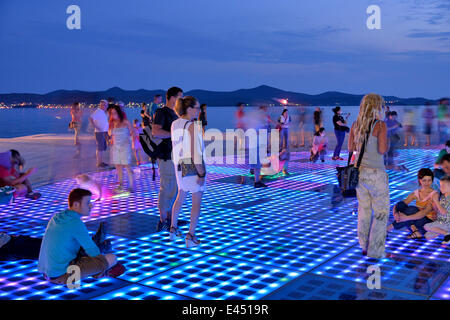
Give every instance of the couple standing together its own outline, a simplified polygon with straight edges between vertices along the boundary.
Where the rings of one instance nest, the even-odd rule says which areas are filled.
[[[203,194],[206,188],[206,169],[204,163],[204,143],[201,129],[194,127],[200,124],[193,120],[199,117],[200,105],[196,98],[189,96],[183,98],[183,90],[177,87],[171,87],[166,94],[166,105],[161,108],[157,109],[152,127],[152,135],[163,140],[158,147],[158,153],[157,158],[160,177],[160,186],[158,198],[158,208],[160,212],[160,220],[157,226],[157,231],[169,230],[171,241],[182,236],[177,227],[178,217],[188,192],[192,193],[192,203],[190,225],[186,240],[187,248],[201,244],[195,233],[199,218]],[[180,164],[180,160],[185,160],[188,154],[189,161],[194,166],[193,170],[197,174],[184,176]],[[200,156],[203,161],[198,162]]]

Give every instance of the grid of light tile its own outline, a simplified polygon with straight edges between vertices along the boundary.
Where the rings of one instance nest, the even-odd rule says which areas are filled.
[[[386,251],[394,255],[389,259],[377,260],[361,256],[356,233],[358,204],[356,198],[343,198],[337,187],[336,166],[346,165],[346,161],[332,161],[328,156],[325,162],[309,163],[309,152],[292,152],[289,167],[290,176],[278,175],[265,180],[269,188],[254,189],[248,165],[211,165],[207,179],[207,191],[204,195],[201,215],[196,234],[203,244],[187,250],[184,239],[190,224],[179,226],[184,237],[170,242],[168,231],[155,233],[159,212],[157,208],[159,175],[154,182],[149,164],[134,169],[136,193],[115,194],[113,190],[117,184],[115,170],[90,173],[91,177],[103,185],[105,198],[95,203],[91,217],[84,218],[90,231],[95,231],[99,221],[109,222],[113,251],[128,271],[117,279],[85,279],[78,290],[50,284],[37,271],[37,261],[0,261],[0,299],[251,299],[450,299],[450,259],[449,246],[441,245],[442,237],[430,241],[406,239],[407,231],[396,231],[388,235]],[[73,178],[38,188],[43,196],[38,200],[17,199],[13,206],[0,206],[0,232],[42,237],[49,218],[54,214],[66,208],[67,194],[77,185]],[[439,149],[408,149],[398,151],[397,161],[406,165],[410,172],[388,171],[390,179],[390,199],[391,207],[417,188],[416,173],[422,167],[431,167]],[[382,289],[368,291],[366,284],[368,276],[367,267],[378,265],[382,273]],[[189,196],[178,218],[189,222],[191,199]],[[246,184],[239,184],[243,177]]]

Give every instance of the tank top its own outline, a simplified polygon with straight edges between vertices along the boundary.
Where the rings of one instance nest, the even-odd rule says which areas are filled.
[[[384,163],[383,155],[378,152],[378,137],[374,137],[372,134],[376,124],[378,121],[377,119],[373,124],[372,128],[371,128],[368,141],[366,143],[365,149],[362,161],[360,166],[363,167],[374,169],[386,170]]]
[[[173,122],[171,126],[171,133],[173,156],[173,161],[176,166],[181,159],[189,155],[194,156],[190,154],[191,146],[191,142],[189,138],[189,128],[194,122],[187,124],[189,121],[183,118],[179,118]],[[196,138],[197,142],[194,147],[197,148],[198,154],[202,156],[204,161],[207,161],[204,152],[204,148],[205,148],[203,139],[202,130],[197,130],[197,134]],[[177,130],[181,130],[176,135],[174,134]],[[195,135],[195,129],[194,132]]]
[[[420,199],[420,194],[418,189],[414,191],[414,193],[416,202],[416,206],[421,210],[425,208],[428,204],[432,202],[432,198],[436,191],[431,192],[426,198],[422,199]],[[425,215],[431,220],[436,220],[436,216],[437,218],[436,212],[432,211]]]

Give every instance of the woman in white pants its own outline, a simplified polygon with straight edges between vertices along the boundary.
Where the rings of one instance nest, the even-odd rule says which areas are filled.
[[[359,171],[359,182],[356,189],[358,201],[358,235],[359,241],[363,254],[373,258],[382,258],[386,257],[385,250],[385,245],[387,222],[389,215],[389,192],[388,177],[384,163],[383,156],[388,150],[387,129],[385,122],[381,120],[384,113],[384,102],[382,97],[376,94],[368,94],[362,99],[357,120],[352,126],[349,139],[348,148],[349,152],[357,151],[359,155],[363,145],[365,145],[364,152]]]

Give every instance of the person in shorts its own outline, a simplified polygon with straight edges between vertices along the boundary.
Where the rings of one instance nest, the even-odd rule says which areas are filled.
[[[80,217],[89,215],[92,208],[91,199],[92,193],[84,189],[73,189],[70,193],[68,199],[68,209],[54,215],[49,222],[46,229],[43,237],[39,255],[38,270],[49,281],[56,284],[67,284],[71,273],[68,266],[74,266],[79,268],[80,274],[80,280],[92,276],[99,278],[105,276],[118,276],[124,272],[124,268],[121,264],[117,264],[117,260],[115,255],[110,253],[102,255],[99,248],[91,238],[86,227]],[[79,248],[83,248],[87,256],[78,256]]]
[[[107,148],[108,133],[109,127],[108,118],[105,112],[108,106],[108,102],[105,100],[101,100],[99,106],[90,116],[89,120],[95,131],[95,136],[97,147],[96,151],[97,167],[101,168],[110,167],[103,161],[104,157],[104,153],[106,152]]]
[[[183,97],[183,90],[177,87],[172,87],[167,90],[166,97],[166,106],[157,109],[154,117],[154,121],[152,125],[152,133],[154,137],[162,139],[162,141],[158,146],[158,153],[157,157],[160,179],[160,186],[158,198],[158,208],[160,212],[160,219],[156,227],[157,231],[169,230],[171,223],[172,207],[177,196],[177,185],[174,165],[172,159],[171,125],[178,117],[174,110],[177,99]]]

